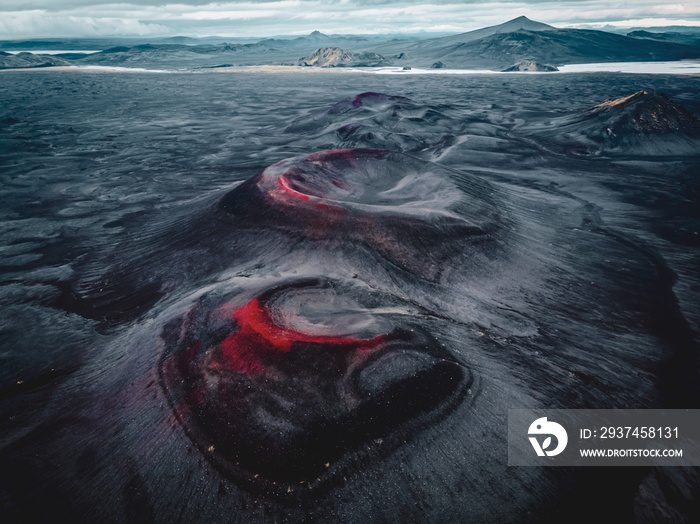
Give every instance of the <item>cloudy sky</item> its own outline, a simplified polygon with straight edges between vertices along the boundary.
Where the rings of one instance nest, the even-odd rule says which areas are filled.
[[[625,27],[638,26],[691,25],[700,26],[700,1],[696,0],[674,3],[652,0],[621,1],[611,0],[568,0],[561,2],[542,0],[509,0],[481,1],[433,0],[429,2],[406,0],[267,0],[259,1],[151,0],[0,0],[0,39],[64,37],[119,36],[169,36],[178,35],[201,36],[217,35],[232,37],[302,34],[317,30],[327,33],[356,33],[462,32],[500,23],[521,15],[560,27],[602,26],[606,24]]]

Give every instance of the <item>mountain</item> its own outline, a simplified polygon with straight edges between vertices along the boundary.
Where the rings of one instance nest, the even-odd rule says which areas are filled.
[[[293,38],[272,38],[261,40],[258,43],[262,45],[279,49],[296,49],[297,56],[304,53],[308,54],[320,48],[339,47],[346,49],[350,48],[355,49],[373,45],[371,42],[376,42],[376,38],[371,40],[365,36],[347,35],[327,35],[319,31],[315,31],[304,36]],[[386,40],[384,37],[380,42]]]
[[[536,32],[524,30],[508,33],[498,33],[464,45],[442,48],[440,59],[452,67],[455,62],[462,67],[468,66],[471,62],[477,65],[489,67],[498,67],[510,65],[516,60],[533,60],[554,65],[601,62],[634,61],[675,60],[700,56],[700,49],[681,44],[634,39],[629,37],[591,30],[560,29],[559,30]]]
[[[253,43],[236,40],[227,43],[216,39],[195,39],[176,37],[135,44],[139,40],[80,40],[70,41],[50,40],[0,43],[7,50],[29,46],[33,49],[106,49],[101,52],[86,56],[74,53],[43,60],[45,65],[66,58],[76,64],[178,69],[193,69],[235,65],[239,66],[297,64],[313,65],[322,67],[391,65],[405,67],[502,70],[524,62],[546,64],[553,66],[601,62],[656,61],[700,58],[700,40],[691,32],[658,33],[634,31],[628,36],[604,31],[577,29],[559,29],[521,16],[502,24],[460,34],[433,38],[419,38],[386,41],[373,37],[345,35],[329,35],[316,31],[302,37],[266,39]],[[6,64],[22,63],[21,59],[4,58],[5,67],[36,67],[37,59],[24,56],[24,66],[11,66]]]
[[[635,38],[602,31],[573,29],[558,29],[520,16],[506,23],[458,35],[420,41],[393,42],[373,47],[376,52],[393,57],[396,65],[427,67],[439,60],[448,68],[484,68],[501,70],[521,61],[532,61],[556,65],[597,62],[675,60],[700,57],[700,46],[674,42]]]
[[[357,53],[350,51],[345,51],[338,47],[325,47],[318,49],[309,55],[298,60],[298,65],[306,66],[327,67],[364,67],[381,65],[385,62],[384,57],[376,53],[370,52],[363,52]]]
[[[328,36],[324,34],[317,30],[315,30],[307,36],[299,39],[320,42],[331,40],[331,37]]]
[[[328,44],[335,40],[319,31],[314,31],[308,35],[294,38],[269,38],[261,40],[258,43],[262,45],[277,47],[296,47],[311,44],[317,45],[320,44]]]
[[[199,39],[185,36],[176,36],[172,37],[166,37],[158,40],[158,42],[177,44],[190,45],[195,45],[201,43]]]
[[[50,40],[38,40],[16,41],[12,41],[0,42],[0,48],[4,49],[23,50],[40,49],[44,50],[61,49],[69,49],[62,40],[52,39]]]
[[[472,42],[500,33],[510,33],[521,30],[538,31],[556,30],[553,26],[531,20],[524,16],[520,16],[502,24],[488,27],[460,34],[437,38],[418,40],[405,40],[396,42],[392,42],[382,45],[376,46],[376,50],[386,55],[397,53],[410,53],[413,51],[439,50],[450,46],[455,46]]]

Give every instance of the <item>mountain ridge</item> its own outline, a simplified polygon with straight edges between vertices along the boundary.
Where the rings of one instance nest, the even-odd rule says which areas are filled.
[[[559,66],[568,64],[623,61],[644,61],[675,60],[700,57],[700,44],[695,45],[649,38],[638,38],[601,31],[586,29],[559,29],[521,16],[505,23],[453,36],[410,42],[395,42],[374,46],[374,51],[387,56],[392,56],[398,61],[395,65],[405,65],[417,67],[427,67],[439,60],[449,68],[470,69],[474,68],[503,69],[521,61],[534,61]]]
[[[261,65],[319,65],[319,60],[326,66],[342,66],[373,65],[426,68],[437,67],[456,69],[486,69],[498,71],[523,62],[532,62],[554,66],[603,62],[665,61],[700,58],[700,40],[680,35],[666,37],[648,33],[626,35],[590,29],[561,29],[520,16],[501,24],[454,35],[423,39],[379,41],[374,37],[343,35],[328,35],[318,31],[291,39],[268,39],[247,43],[215,43],[185,44],[188,37],[175,37],[152,43],[114,47],[91,55],[56,55],[75,65],[120,65],[146,67],[208,68],[233,64],[242,66]],[[22,61],[4,55],[0,61],[0,67],[8,67],[10,63],[26,62],[26,67],[37,67],[39,60],[28,56]],[[50,64],[54,59],[46,59],[43,63]]]

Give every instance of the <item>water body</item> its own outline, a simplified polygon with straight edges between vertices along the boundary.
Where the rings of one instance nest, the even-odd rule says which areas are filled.
[[[98,53],[102,50],[38,50],[32,49],[31,50],[5,51],[11,54],[15,55],[24,52],[30,52],[33,54],[42,54],[53,55],[69,53],[78,54],[89,54]]]

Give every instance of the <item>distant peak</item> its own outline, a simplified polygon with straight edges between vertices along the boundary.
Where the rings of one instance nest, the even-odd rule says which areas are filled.
[[[495,28],[499,28],[511,30],[512,29],[522,29],[536,31],[550,30],[555,29],[553,26],[532,20],[524,16],[520,16],[495,27]]]

